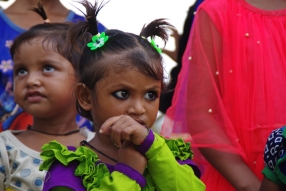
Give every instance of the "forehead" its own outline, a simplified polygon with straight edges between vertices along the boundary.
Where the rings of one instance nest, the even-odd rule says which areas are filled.
[[[48,43],[42,43],[44,42],[40,39],[32,39],[34,40],[24,42],[19,46],[17,50],[14,54],[13,58],[14,62],[19,59],[21,60],[22,59],[27,57],[30,58],[38,58],[42,56],[46,56],[45,57],[49,55],[51,56],[57,54],[58,54],[58,52],[54,50],[50,44]]]
[[[54,42],[51,40],[44,38],[46,37],[40,36],[38,37],[36,37],[31,39],[27,39],[27,40],[22,42],[19,47],[19,49],[22,48],[26,48],[30,46],[41,46],[43,49],[48,50],[52,49],[53,46],[52,46]]]
[[[117,72],[123,72],[130,69],[131,68],[138,68],[142,73],[149,74],[151,73],[156,75],[157,72],[163,69],[163,67],[160,61],[161,60],[156,60],[149,58],[149,56],[143,51],[136,49],[137,50],[132,50],[126,51],[119,53],[109,53],[104,55],[102,59],[97,62],[100,65],[108,70],[113,70]]]
[[[50,56],[58,54],[61,56],[66,57],[62,54],[63,52],[59,50],[55,41],[49,40],[44,37],[34,37],[36,38],[28,39],[27,40],[22,42],[15,51],[13,57],[13,59],[14,61],[20,57],[37,57],[41,55],[43,56],[43,55],[47,56],[50,55]]]
[[[22,64],[26,64],[28,66],[32,64],[33,63],[39,63],[43,64],[51,62],[56,63],[69,63],[70,66],[71,64],[67,58],[61,54],[54,48],[52,44],[46,41],[44,41],[44,38],[35,38],[28,41],[22,43],[18,48],[13,57],[14,65]]]
[[[106,88],[124,88],[136,90],[145,90],[151,88],[156,88],[160,89],[161,88],[161,84],[160,80],[157,80],[147,75],[142,73],[139,69],[133,66],[134,67],[130,66],[127,68],[123,68],[120,70],[109,70],[105,76],[99,82],[97,87]]]

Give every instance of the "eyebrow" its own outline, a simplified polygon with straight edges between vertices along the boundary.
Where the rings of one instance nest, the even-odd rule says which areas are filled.
[[[113,88],[117,88],[126,87],[132,89],[136,89],[136,87],[134,88],[127,84],[123,83],[120,83],[116,84],[109,86]],[[147,89],[145,90],[157,90],[157,89],[161,90],[161,87],[158,85],[153,85],[145,88]]]

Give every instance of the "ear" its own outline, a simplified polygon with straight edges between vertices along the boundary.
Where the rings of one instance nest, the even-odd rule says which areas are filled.
[[[75,93],[76,95],[77,100],[79,104],[83,109],[87,111],[91,111],[92,107],[91,96],[92,98],[91,92],[86,86],[86,85],[82,83],[78,83],[76,87]]]

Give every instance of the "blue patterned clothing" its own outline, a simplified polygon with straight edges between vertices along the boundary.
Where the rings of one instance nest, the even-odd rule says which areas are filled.
[[[39,171],[39,166],[43,163],[39,152],[31,149],[18,140],[14,134],[21,132],[22,131],[10,131],[8,130],[0,133],[0,191],[6,190],[21,191],[42,191],[45,177],[46,173],[45,171]],[[90,131],[86,128],[81,128],[81,134],[86,137],[86,141],[90,141],[94,137],[95,133]]]
[[[286,149],[286,127],[283,127],[272,131],[267,140],[267,141],[264,152],[264,157],[265,167],[262,172],[264,175],[266,177],[273,182],[279,185],[284,186],[286,185],[286,157],[285,153]]]

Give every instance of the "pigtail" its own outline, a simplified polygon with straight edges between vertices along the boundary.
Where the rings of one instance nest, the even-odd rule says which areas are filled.
[[[72,46],[73,46],[73,50],[72,51],[76,54],[77,54],[81,55],[82,51],[86,46],[87,42],[91,40],[92,36],[98,34],[98,25],[97,16],[102,7],[107,3],[100,2],[102,3],[98,4],[97,0],[95,2],[93,6],[89,1],[85,0],[82,0],[84,1],[78,3],[82,4],[85,8],[86,12],[84,12],[79,9],[78,10],[82,12],[86,19],[86,21],[80,21],[76,23],[71,25],[69,32],[69,41]]]
[[[169,23],[164,20],[166,19],[157,19],[153,21],[146,26],[146,23],[141,30],[140,35],[141,37],[145,37],[146,38],[151,37],[151,39],[154,39],[155,36],[157,36],[161,38],[164,41],[165,45],[167,41],[169,36],[168,37],[167,31],[169,28],[170,27],[175,27]]]
[[[71,30],[70,34],[71,42],[77,42],[78,38],[79,38],[83,37],[88,31],[91,35],[95,35],[98,34],[98,25],[97,16],[102,7],[107,3],[105,3],[101,2],[98,6],[98,2],[96,0],[93,6],[89,1],[85,0],[81,2],[78,2],[83,5],[85,7],[86,13],[82,11],[79,9],[84,15],[86,19],[86,21],[81,21],[71,27],[70,32]]]
[[[72,47],[71,52],[72,55],[80,60],[76,65],[77,76],[80,82],[82,81],[82,73],[89,73],[91,70],[87,66],[89,65],[84,60],[83,65],[81,60],[83,60],[90,57],[91,52],[88,48],[87,43],[91,41],[93,36],[97,35],[99,33],[98,26],[97,16],[99,12],[104,6],[104,5],[109,2],[103,3],[104,0],[99,4],[96,0],[93,6],[88,0],[84,0],[79,2],[85,9],[85,13],[79,9],[82,12],[86,19],[86,21],[80,21],[76,23],[71,25],[68,36],[69,37],[69,41]],[[77,100],[76,104],[76,108],[79,114],[84,117],[92,121],[93,120],[90,111],[85,111],[83,108],[82,109]],[[89,84],[85,82],[84,84],[89,88],[93,88]],[[85,49],[87,49],[90,51],[85,52]],[[93,78],[90,78],[90,81],[92,81]]]
[[[37,1],[37,7],[30,8],[30,10],[35,12],[41,16],[44,21],[44,23],[49,23],[50,21],[48,18],[43,6],[41,2],[39,1]]]

